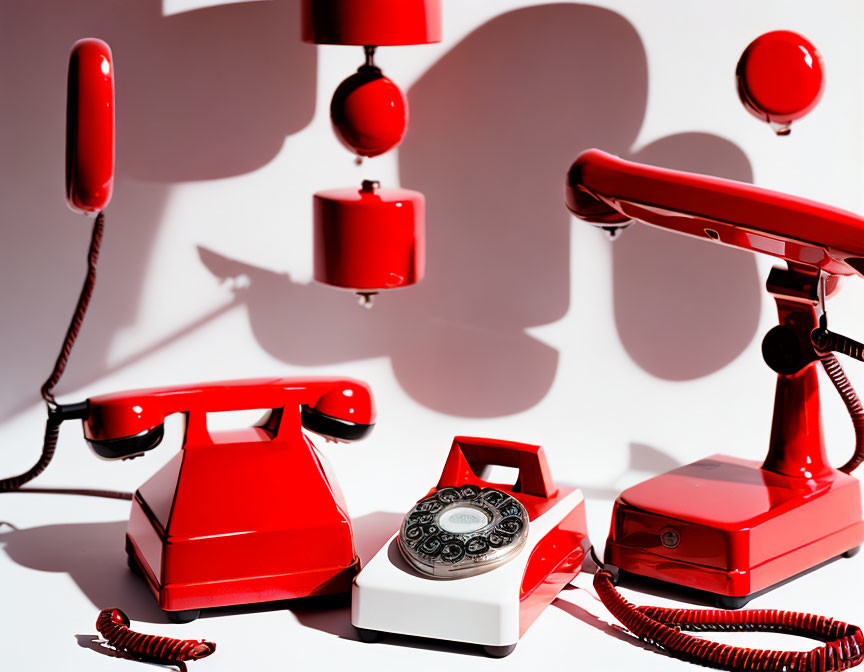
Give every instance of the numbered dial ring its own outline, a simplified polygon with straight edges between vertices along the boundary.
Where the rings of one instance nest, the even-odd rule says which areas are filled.
[[[467,485],[459,488],[445,488],[422,500],[405,516],[399,533],[399,548],[404,558],[416,569],[424,574],[438,578],[460,578],[483,573],[501,565],[517,555],[525,543],[528,529],[528,515],[522,504],[512,496],[500,490]]]

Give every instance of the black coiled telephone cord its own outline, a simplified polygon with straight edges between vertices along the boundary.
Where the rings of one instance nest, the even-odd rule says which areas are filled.
[[[63,375],[92,297],[96,279],[96,271],[104,229],[104,214],[99,212],[94,221],[87,259],[87,274],[61,348],[50,375],[41,387],[41,395],[46,404],[48,416],[46,422],[41,455],[35,464],[24,473],[0,480],[0,493],[16,491],[38,493],[75,494],[127,500],[132,498],[131,493],[96,489],[36,488],[21,489],[23,485],[39,476],[47,467],[54,457],[58,440],[60,426],[64,420],[86,417],[87,408],[86,403],[61,405],[57,403],[53,391]]]

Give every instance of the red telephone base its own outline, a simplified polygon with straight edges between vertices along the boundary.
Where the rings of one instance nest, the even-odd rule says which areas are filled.
[[[213,443],[188,445],[135,493],[127,533],[126,547],[132,567],[140,569],[162,609],[168,612],[193,612],[205,608],[248,604],[348,592],[360,565],[353,544],[352,529],[341,494],[308,439],[299,432],[275,439],[260,428],[232,432],[212,433]]]
[[[612,525],[605,552],[605,562],[629,573],[737,600],[726,601],[742,606],[750,597],[828,560],[851,551],[864,542],[860,484],[856,478],[835,470],[814,479],[792,478],[764,470],[758,462],[716,454],[645,481],[623,492],[615,503]]]

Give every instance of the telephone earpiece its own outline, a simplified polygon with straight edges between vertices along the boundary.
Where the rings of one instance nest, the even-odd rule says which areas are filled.
[[[368,387],[347,381],[343,384],[323,394],[313,406],[305,405],[301,406],[301,422],[304,428],[330,439],[347,442],[361,439],[368,435],[374,425],[374,407]]]
[[[108,460],[123,460],[138,457],[158,446],[164,437],[164,424],[159,424],[151,429],[143,431],[133,436],[102,440],[86,439],[89,446],[98,457]]]

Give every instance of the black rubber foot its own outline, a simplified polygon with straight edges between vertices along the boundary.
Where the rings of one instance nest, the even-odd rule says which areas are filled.
[[[380,640],[382,635],[380,631],[367,629],[363,628],[355,627],[356,632],[360,641],[368,643],[376,642]]]
[[[715,595],[714,600],[715,606],[721,609],[728,610],[735,610],[740,609],[747,605],[752,598],[752,596],[747,596],[739,597],[720,595]]]
[[[842,554],[844,558],[851,558],[855,556],[860,552],[861,548],[861,546],[859,545],[849,550]]]
[[[137,562],[132,555],[127,554],[127,565],[130,570],[135,574],[140,576],[144,575],[140,567]]]
[[[176,623],[187,623],[198,619],[200,615],[200,610],[194,609],[193,610],[171,611],[166,611],[164,612],[171,622]]]
[[[516,649],[516,643],[511,645],[503,646],[484,646],[482,647],[487,656],[494,658],[503,658],[511,654]]]

